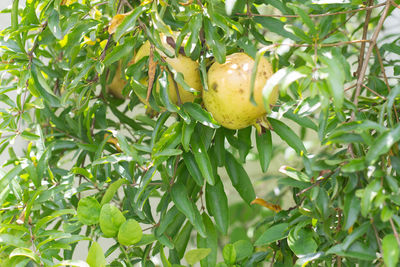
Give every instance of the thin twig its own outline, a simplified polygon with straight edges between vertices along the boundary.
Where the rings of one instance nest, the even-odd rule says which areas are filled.
[[[358,77],[361,70],[361,68],[363,64],[365,49],[365,43],[362,43],[361,45],[359,58],[358,62],[358,66],[357,70],[355,74],[355,77]],[[364,20],[363,30],[362,39],[367,39],[368,27],[372,11],[373,10],[367,10],[366,15],[365,22]],[[371,6],[373,4],[373,0],[369,0],[368,5],[369,6]]]
[[[385,8],[380,18],[378,23],[372,36],[370,45],[367,52],[360,72],[358,77],[355,96],[353,101],[355,106],[357,107],[358,103],[358,98],[361,92],[361,89],[368,65],[369,59],[371,57],[372,51],[376,43],[377,39],[387,15],[390,7],[390,1],[385,2]],[[355,111],[353,111],[352,116],[352,120],[354,120],[355,116]]]
[[[352,10],[335,12],[331,13],[317,14],[310,14],[307,16],[312,17],[319,17],[332,16],[336,15],[353,13],[358,12],[364,10],[368,10],[380,7],[385,5],[389,2],[390,4],[390,0],[387,1],[387,2],[379,4],[372,6],[360,8]],[[249,13],[251,14],[236,13],[236,15],[245,16],[249,16],[249,15],[253,16],[266,17],[277,17],[277,18],[281,17],[290,18],[296,18],[300,17],[299,15],[295,15],[281,14],[283,15],[275,14],[270,15],[262,14],[257,14]]]
[[[377,54],[378,62],[379,60],[382,76],[383,74],[384,81],[387,87],[389,93],[391,90],[386,73],[383,63],[383,62],[379,49],[377,45],[375,45],[375,49]],[[399,117],[396,109],[394,104],[393,103],[394,114],[395,112],[396,121],[399,122]]]
[[[362,85],[362,86],[374,94],[380,97],[381,98],[385,99],[387,98],[383,96],[378,93],[372,89],[367,86],[363,84]]]
[[[340,29],[355,15],[357,14],[355,13],[354,13],[350,15],[345,21],[340,24],[334,29],[331,31],[326,35],[322,38],[320,39],[321,41],[326,39],[332,35],[334,33]],[[364,37],[363,39],[365,39]]]
[[[392,218],[389,219],[389,220],[394,234],[398,244],[400,247],[400,238],[398,233],[396,229]]]
[[[378,232],[374,223],[373,222],[372,220],[371,223],[371,224],[373,228],[377,242],[381,253],[383,253],[382,246],[381,247],[381,242]]]

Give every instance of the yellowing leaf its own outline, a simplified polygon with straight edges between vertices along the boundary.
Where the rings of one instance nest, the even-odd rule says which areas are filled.
[[[110,25],[108,29],[109,34],[111,34],[115,33],[117,27],[122,23],[126,16],[127,16],[132,12],[127,12],[129,13],[122,14],[118,14],[113,17],[111,21]]]
[[[61,5],[64,5],[68,6],[78,1],[76,0],[62,0]]]
[[[118,143],[118,140],[117,139],[113,137],[109,137],[110,138],[107,141],[107,143],[109,143],[114,145],[118,152],[122,152],[122,151]],[[105,134],[104,137],[104,139],[108,138],[109,135],[107,134]]]
[[[273,211],[277,212],[281,211],[281,207],[279,205],[273,204],[268,202],[263,199],[259,198],[255,198],[251,203],[252,204],[257,204],[265,207]]]
[[[83,44],[93,45],[96,44],[96,41],[92,41],[89,37],[85,36],[84,35],[84,40]]]

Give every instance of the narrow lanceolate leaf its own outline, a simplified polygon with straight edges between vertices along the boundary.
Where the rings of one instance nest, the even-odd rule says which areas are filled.
[[[198,133],[194,132],[192,136],[191,144],[194,157],[199,168],[204,178],[207,182],[209,184],[214,185],[215,183],[215,179],[213,170],[212,165],[205,146],[201,138]]]
[[[39,264],[40,262],[40,260],[36,253],[34,253],[31,249],[27,248],[16,248],[10,253],[9,258],[15,257],[18,256],[30,258],[30,259]]]
[[[225,156],[226,162],[225,166],[233,186],[237,190],[239,194],[246,203],[250,204],[256,197],[254,189],[250,179],[248,175],[242,166],[235,158],[230,152],[226,151],[226,155]]]
[[[119,179],[111,184],[107,189],[102,199],[100,204],[103,205],[111,201],[117,191],[123,184],[127,183],[127,180],[123,179]]]
[[[190,148],[190,143],[191,137],[193,133],[196,123],[192,122],[188,124],[183,124],[182,129],[182,134],[181,143],[185,151],[188,152]]]
[[[275,225],[269,228],[258,238],[254,244],[255,246],[266,245],[276,241],[284,238],[288,235],[287,233],[287,229],[289,225],[288,223],[280,223],[282,224]]]
[[[190,222],[202,236],[206,237],[205,227],[201,219],[201,216],[195,205],[189,198],[187,190],[185,186],[181,183],[175,183],[171,189],[171,196],[174,203],[178,210],[186,216]]]
[[[201,172],[198,166],[192,153],[183,153],[183,156],[184,162],[192,178],[193,178],[197,185],[201,186],[204,184],[204,180]]]
[[[183,104],[183,106],[184,110],[188,113],[196,120],[206,126],[213,128],[219,128],[218,122],[216,122],[209,112],[205,111],[200,105],[196,103],[187,102]]]
[[[223,185],[218,176],[216,182],[214,186],[207,184],[205,189],[207,208],[209,212],[214,218],[217,227],[219,231],[224,234],[227,234],[229,223],[229,211],[227,197],[225,193]]]
[[[367,217],[371,208],[373,199],[374,199],[381,187],[380,181],[379,179],[375,179],[370,183],[368,185],[364,190],[361,201],[361,212],[362,216]]]
[[[357,221],[358,216],[360,212],[360,199],[352,193],[350,193],[345,196],[344,205],[344,222],[343,227],[346,231],[347,230],[354,225],[353,224]]]
[[[272,157],[272,142],[271,135],[270,131],[266,131],[266,132],[260,135],[256,132],[256,142],[257,150],[259,154],[259,161],[263,172],[267,172],[269,164]]]
[[[384,133],[378,137],[374,143],[370,148],[366,155],[366,161],[372,164],[373,163],[377,160],[379,156],[388,152],[393,145],[394,144],[400,140],[400,122],[395,128],[391,130]]]
[[[392,234],[388,234],[383,238],[382,242],[383,258],[386,266],[389,267],[396,267],[399,260],[399,246],[394,235]]]
[[[210,253],[206,258],[202,259],[200,263],[201,267],[211,267],[215,266],[217,258],[218,244],[218,235],[213,222],[211,220],[206,213],[203,213],[202,216],[203,222],[206,228],[207,237],[205,238],[201,237],[198,233],[197,238],[197,247],[200,248],[207,248],[212,249]]]
[[[131,30],[136,26],[136,22],[139,16],[147,9],[147,5],[143,5],[136,7],[133,11],[133,12],[126,16],[120,24],[116,28],[114,36],[115,40],[119,40],[120,37],[124,34]]]
[[[283,141],[284,141],[295,150],[298,154],[302,155],[306,153],[307,152],[305,147],[303,143],[299,137],[294,133],[292,129],[291,129],[286,125],[280,121],[272,118],[268,118],[268,120],[271,124],[274,132],[278,134]]]

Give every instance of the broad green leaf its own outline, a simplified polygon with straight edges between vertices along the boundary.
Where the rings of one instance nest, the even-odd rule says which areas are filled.
[[[225,263],[229,265],[233,265],[236,261],[236,254],[235,246],[232,244],[229,244],[225,245],[222,252]]]
[[[133,51],[134,39],[130,38],[126,38],[126,39],[123,44],[118,45],[112,48],[112,50],[105,57],[103,62],[105,66],[108,66],[116,62],[122,58],[126,57],[131,54],[132,54]]]
[[[192,224],[188,221],[182,228],[178,235],[174,238],[174,245],[178,255],[180,259],[182,259],[186,250],[187,245],[191,236],[192,228],[193,228]]]
[[[183,109],[188,113],[196,120],[202,124],[209,127],[214,128],[219,128],[218,122],[216,122],[209,112],[205,111],[200,105],[196,103],[187,102],[183,104]]]
[[[60,25],[60,21],[59,14],[57,10],[53,10],[48,19],[48,27],[54,36],[55,37],[60,40],[61,39],[63,38],[63,34]]]
[[[299,38],[295,35],[284,28],[285,24],[281,21],[275,18],[269,17],[262,17],[256,16],[258,17],[254,17],[254,21],[261,24],[265,29],[267,29],[272,32],[295,41],[300,41],[300,38]]]
[[[214,56],[216,58],[217,62],[221,64],[225,62],[226,58],[226,47],[224,43],[222,43],[221,38],[218,33],[217,30],[218,28],[214,26],[209,18],[205,17],[203,21],[203,27],[207,44],[210,46]]]
[[[93,242],[89,250],[88,255],[86,261],[89,265],[91,267],[105,267],[107,263],[102,249],[100,245],[96,242]]]
[[[256,197],[253,185],[248,175],[243,167],[235,158],[230,152],[226,151],[225,159],[226,161],[226,171],[227,171],[233,186],[237,190],[239,194],[246,203],[250,204]]]
[[[197,248],[199,249],[194,249],[186,252],[185,256],[184,257],[188,264],[193,265],[206,257],[211,253],[211,249],[209,248]]]
[[[369,222],[365,222],[360,226],[354,229],[353,232],[344,239],[342,244],[342,248],[345,250],[347,250],[351,244],[355,241],[360,237],[366,233],[367,231],[371,229],[371,226]]]
[[[197,238],[197,247],[200,248],[210,248],[211,250],[210,254],[205,258],[201,260],[200,265],[203,267],[210,267],[215,266],[217,258],[218,244],[218,235],[213,222],[211,220],[206,213],[203,213],[202,216],[203,222],[205,226],[206,230],[207,237],[205,238],[201,237],[198,233]]]
[[[327,251],[326,250],[326,254],[335,254],[344,257],[348,257],[356,259],[358,259],[366,261],[371,261],[375,259],[376,258],[374,249],[358,241],[356,241],[346,250],[343,249],[342,244],[339,244],[332,247]]]
[[[190,222],[202,236],[206,237],[205,227],[202,221],[201,216],[195,205],[189,197],[188,192],[185,186],[181,183],[175,183],[171,189],[171,197],[177,209],[181,212],[187,217]]]
[[[110,202],[114,196],[115,194],[122,185],[128,183],[128,181],[122,178],[118,180],[109,185],[101,201],[100,205],[103,205]]]
[[[381,187],[380,182],[378,179],[376,179],[371,182],[368,185],[364,190],[361,201],[361,212],[362,216],[367,217],[370,211],[373,199],[374,199]]]
[[[39,264],[40,262],[39,256],[32,251],[31,249],[27,248],[16,248],[10,253],[9,258],[11,258],[16,256],[20,256],[29,258],[35,262]]]
[[[296,262],[296,267],[299,266],[304,267],[302,266],[307,266],[307,264],[317,259],[321,258],[326,254],[323,252],[319,252],[315,253],[307,254],[306,255],[299,257],[299,258]]]
[[[105,237],[116,237],[119,229],[122,224],[126,221],[125,217],[119,209],[113,205],[107,203],[107,204],[102,205],[99,219],[100,224],[100,228],[103,233]]]
[[[77,210],[77,215],[78,219],[82,224],[89,225],[97,224],[99,221],[101,207],[98,201],[93,197],[86,197],[79,200]]]
[[[214,217],[215,222],[217,227],[219,231],[225,235],[227,234],[229,223],[229,213],[228,202],[227,197],[224,190],[224,187],[218,175],[216,182],[214,186],[207,184],[205,190],[206,201],[209,214]]]
[[[181,143],[185,151],[188,152],[190,148],[190,143],[191,137],[195,128],[196,124],[197,123],[192,122],[189,124],[183,124],[182,129],[182,138]]]
[[[298,257],[302,255],[310,254],[311,253],[315,253],[318,246],[313,237],[312,231],[304,228],[302,228],[298,229],[297,227],[293,229],[292,229],[289,234],[287,238],[287,241],[290,248]]]
[[[121,224],[121,225],[118,232],[118,242],[123,245],[128,246],[138,243],[142,238],[143,234],[141,227],[137,221],[133,219],[128,219],[128,220]]]
[[[270,161],[272,158],[272,140],[270,131],[266,131],[265,133],[259,134],[256,131],[256,142],[257,150],[259,154],[259,161],[261,166],[262,172],[267,172],[269,165]]]
[[[21,239],[15,235],[14,235],[3,233],[4,234],[0,234],[0,244],[11,245],[11,246],[20,247],[26,247],[30,246]]]
[[[344,210],[343,208],[344,216],[344,221],[343,226],[345,230],[347,230],[354,225],[355,221],[356,222],[361,209],[360,204],[360,199],[356,197],[353,193],[348,193],[350,194],[346,194],[344,201]]]
[[[132,29],[136,26],[136,22],[140,15],[147,9],[147,5],[141,5],[137,7],[129,14],[129,15],[125,17],[121,24],[118,25],[115,32],[114,37],[115,40],[119,40],[122,35],[123,35]]]
[[[192,151],[196,162],[199,169],[207,183],[213,185],[215,184],[215,179],[213,170],[211,162],[206,148],[201,138],[197,132],[194,132],[192,136],[191,143]]]
[[[380,135],[369,149],[366,155],[366,161],[372,164],[373,163],[377,160],[379,156],[388,152],[393,145],[394,144],[400,140],[400,124],[398,124],[395,128]]]
[[[204,180],[201,172],[198,166],[192,153],[188,152],[190,153],[183,153],[183,157],[185,165],[191,176],[193,178],[197,185],[201,186],[204,184]]]
[[[240,261],[252,255],[254,249],[252,243],[248,240],[239,240],[234,243],[233,244],[235,248],[237,261]]]
[[[217,161],[217,165],[220,167],[224,166],[225,162],[225,136],[222,128],[217,130],[216,131],[214,138],[214,150],[216,157]]]
[[[398,265],[397,264],[399,260],[399,246],[395,237],[393,234],[388,234],[383,238],[382,242],[383,258],[386,266],[390,267],[394,267]]]
[[[288,236],[287,230],[289,225],[288,223],[280,223],[282,224],[275,225],[269,228],[258,238],[254,244],[256,246],[268,245],[269,244],[276,241],[280,240]]]
[[[299,137],[294,133],[292,129],[291,129],[286,125],[280,121],[272,118],[267,118],[270,123],[272,127],[274,132],[278,134],[283,141],[284,141],[290,146],[300,155],[306,154],[307,152],[305,147],[303,143]]]
[[[344,172],[355,172],[364,170],[366,167],[366,165],[365,158],[361,157],[363,158],[359,158],[351,159],[349,162],[342,166],[341,170]]]

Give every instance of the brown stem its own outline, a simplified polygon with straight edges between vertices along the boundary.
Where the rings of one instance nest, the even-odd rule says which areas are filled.
[[[331,13],[315,14],[309,14],[309,17],[320,17],[331,16],[336,15],[353,13],[358,12],[364,10],[369,10],[383,6],[384,6],[389,2],[390,4],[390,0],[387,1],[387,2],[375,5],[352,10],[336,12]],[[289,15],[285,14],[281,15],[277,14],[268,15],[262,14],[257,14],[249,13],[251,14],[236,13],[236,15],[245,16],[249,16],[270,17],[278,17],[292,18],[296,18],[301,17],[298,15]]]
[[[400,238],[398,233],[396,229],[392,218],[389,219],[389,220],[394,234],[398,244],[400,247]]]
[[[362,39],[366,39],[367,38],[368,28],[369,23],[372,11],[370,8],[368,11],[367,9],[365,21],[363,26],[363,30]],[[363,64],[365,49],[365,43],[362,43],[361,46],[359,58],[358,63],[359,61],[357,70],[355,75],[357,78],[361,70],[361,68]],[[371,6],[373,4],[373,0],[369,0],[368,5],[369,6]]]
[[[363,84],[362,85],[362,86],[374,94],[380,97],[381,98],[385,99],[387,98],[383,96],[378,93],[372,89],[367,86]]]
[[[373,228],[377,242],[381,253],[383,253],[382,247],[381,245],[381,241],[377,230],[376,227],[372,221],[371,220],[371,224]]]
[[[372,51],[376,43],[377,39],[387,15],[390,7],[390,1],[385,2],[385,8],[380,18],[378,23],[372,36],[370,45],[367,52],[361,69],[358,77],[355,96],[353,101],[356,107],[357,107],[358,103],[358,98],[361,92],[361,89],[368,65],[369,59],[371,57]],[[355,116],[355,111],[353,111],[352,116],[352,120],[354,120]]]

